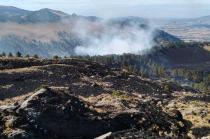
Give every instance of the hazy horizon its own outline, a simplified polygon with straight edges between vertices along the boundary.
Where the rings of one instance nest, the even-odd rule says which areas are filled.
[[[38,10],[43,8],[47,8],[59,10],[65,12],[69,14],[75,13],[80,15],[89,16],[97,16],[105,18],[113,17],[126,16],[136,16],[150,18],[193,18],[203,16],[210,15],[210,0],[179,0],[175,1],[169,0],[150,0],[146,1],[142,0],[134,0],[131,2],[127,0],[118,0],[114,1],[108,0],[99,0],[101,1],[93,0],[57,0],[51,1],[53,0],[46,0],[44,1],[38,0],[1,0],[0,5],[9,6],[13,6],[27,10]]]

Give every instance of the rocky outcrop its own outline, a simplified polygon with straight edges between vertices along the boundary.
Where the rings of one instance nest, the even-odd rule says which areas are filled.
[[[11,106],[0,106],[0,137],[3,139],[54,139],[85,138],[94,138],[112,131],[111,138],[116,138],[120,136],[128,137],[129,132],[139,134],[138,138],[141,138],[145,136],[152,137],[164,137],[168,136],[179,137],[186,137],[187,133],[189,129],[188,122],[180,117],[177,113],[170,115],[161,110],[161,108],[157,107],[155,101],[149,101],[145,102],[141,101],[135,103],[135,107],[129,111],[125,109],[120,109],[114,112],[101,112],[97,111],[97,105],[90,100],[89,101],[70,94],[68,88],[44,87],[35,92],[31,95],[29,97],[23,98],[24,100],[16,103]],[[128,97],[120,99],[123,101],[123,105],[127,105],[127,103],[132,103],[131,98]],[[109,99],[117,99],[114,95]],[[133,133],[131,137],[136,137]],[[100,107],[103,107],[102,102]]]

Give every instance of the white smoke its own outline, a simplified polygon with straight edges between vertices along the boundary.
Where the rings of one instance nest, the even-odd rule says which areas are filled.
[[[121,21],[116,23],[110,23],[110,20],[100,20],[95,21],[88,19],[85,17],[75,16],[77,17],[62,20],[61,22],[51,23],[22,24],[12,23],[0,23],[0,25],[4,27],[0,29],[0,51],[8,53],[11,52],[15,53],[20,50],[24,54],[28,54],[32,55],[37,54],[44,57],[55,56],[53,55],[64,56],[68,56],[73,54],[80,55],[100,55],[119,54],[128,53],[139,54],[150,48],[154,46],[153,37],[153,33],[155,29],[151,26],[141,27],[141,21],[129,23],[134,19],[128,19],[129,24],[121,25]]]
[[[145,50],[152,48],[154,45],[153,38],[153,34],[154,28],[149,27],[145,28],[141,28],[140,29],[139,24],[134,23],[131,25],[123,27],[115,26],[111,26],[108,24],[103,22],[102,24],[96,23],[93,24],[82,21],[78,21],[75,27],[74,28],[74,32],[78,34],[79,37],[86,38],[87,41],[88,39],[87,43],[81,46],[77,46],[75,49],[75,53],[78,55],[91,55],[89,56],[98,55],[120,54],[128,53],[139,54],[143,52]]]

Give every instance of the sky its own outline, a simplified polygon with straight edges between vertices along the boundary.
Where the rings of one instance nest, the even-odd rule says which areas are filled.
[[[120,16],[136,16],[156,18],[162,17],[173,18],[187,18],[203,16],[210,15],[210,0],[0,0],[0,5],[13,6],[24,9],[31,10],[38,10],[42,8],[49,8],[63,11],[70,14],[74,13],[82,15],[88,15],[99,16],[105,18]]]

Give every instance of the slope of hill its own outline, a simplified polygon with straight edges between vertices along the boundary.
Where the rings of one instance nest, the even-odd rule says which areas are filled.
[[[184,45],[186,46],[174,47],[160,48],[158,51],[157,49],[153,51],[148,55],[158,63],[165,66],[171,67],[175,67],[191,65],[195,64],[202,64],[210,62],[210,52],[201,47],[197,46],[192,46],[189,44]]]
[[[65,139],[72,138],[93,138],[108,133],[109,138],[117,138],[121,137],[128,138],[144,138],[175,138],[173,137],[184,138],[191,136],[200,137],[207,136],[209,127],[207,123],[209,116],[209,104],[208,95],[194,92],[174,84],[172,90],[166,90],[164,86],[169,84],[159,81],[152,81],[133,74],[128,73],[119,69],[109,68],[105,65],[93,62],[76,59],[64,59],[58,60],[42,59],[4,58],[0,60],[1,71],[0,72],[0,129],[0,138],[35,138],[56,139],[61,138]],[[203,110],[199,104],[205,105],[206,115],[202,115]],[[192,106],[199,108],[197,111],[190,112]],[[195,121],[202,117],[203,120]],[[185,120],[185,117],[192,121]],[[199,124],[204,124],[200,128]]]

